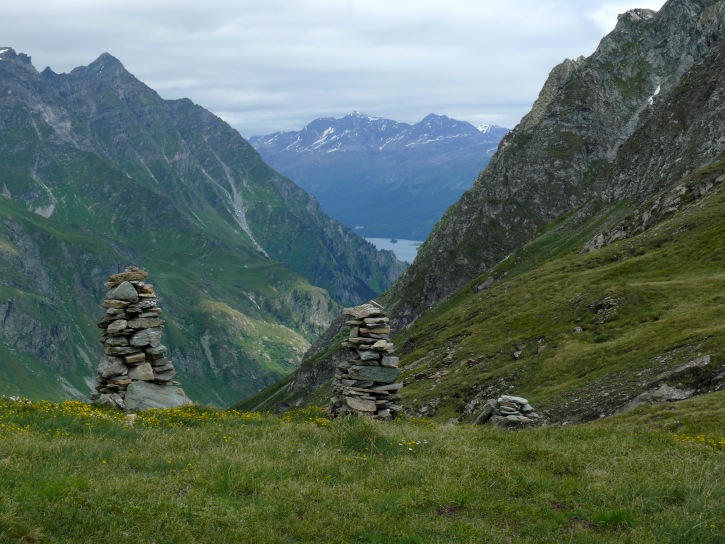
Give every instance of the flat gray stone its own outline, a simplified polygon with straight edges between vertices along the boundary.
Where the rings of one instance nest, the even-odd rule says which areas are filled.
[[[398,367],[399,363],[399,359],[398,357],[390,356],[383,356],[383,357],[380,364],[385,367],[396,368]]]
[[[155,317],[153,318],[138,318],[128,321],[128,327],[134,329],[139,329],[156,328],[160,327],[164,324],[164,320]]]
[[[377,366],[354,366],[349,369],[348,374],[351,379],[366,381],[371,381],[381,383],[393,383],[400,374],[400,370],[393,368]]]
[[[358,351],[358,355],[362,361],[366,361],[380,359],[382,354],[378,351],[362,350],[363,351]]]
[[[104,300],[102,303],[102,307],[109,309],[124,309],[128,307],[131,303],[127,301],[118,300],[112,299],[114,300]]]
[[[403,384],[401,383],[391,383],[389,384],[375,386],[371,389],[374,391],[396,391],[400,390],[403,386]]]
[[[101,359],[97,371],[100,376],[104,378],[108,378],[121,375],[126,375],[128,371],[128,368],[120,357],[116,357],[105,355],[101,357]]]
[[[374,400],[364,399],[357,397],[350,397],[346,396],[344,399],[346,404],[351,408],[355,410],[366,412],[375,412],[377,408],[376,404]]]
[[[114,336],[110,337],[104,337],[103,342],[106,346],[119,347],[123,347],[129,345],[128,339],[122,336]]]
[[[154,369],[154,379],[160,381],[171,381],[177,374],[173,367],[172,368],[161,371]]]
[[[528,417],[521,415],[507,415],[505,420],[515,423],[527,423],[531,421]]]
[[[160,385],[144,381],[137,381],[128,385],[125,398],[126,410],[145,410],[153,408],[162,409],[172,408],[185,405],[192,404],[192,402],[179,387]]]
[[[109,324],[105,332],[109,335],[115,335],[121,333],[126,329],[128,321],[121,319],[117,319]]]
[[[128,372],[128,378],[136,380],[149,381],[154,379],[154,371],[151,366],[148,362],[145,362],[130,368]]]
[[[108,355],[126,355],[138,353],[142,350],[138,347],[128,346],[117,346],[107,345],[105,350]]]
[[[523,406],[524,405],[528,404],[528,400],[524,398],[515,396],[503,395],[498,399],[500,401],[498,402],[505,401],[515,403],[516,403]]]
[[[159,344],[158,346],[152,347],[147,348],[145,351],[147,355],[151,359],[159,359],[164,357],[167,351],[166,345]]]
[[[131,338],[129,343],[133,346],[144,346],[148,345],[152,347],[156,347],[160,345],[162,330],[161,328],[151,328],[138,331]]]
[[[384,309],[379,305],[371,301],[370,303],[360,305],[355,307],[343,309],[343,314],[351,316],[356,319],[362,319],[370,317],[385,317]]]

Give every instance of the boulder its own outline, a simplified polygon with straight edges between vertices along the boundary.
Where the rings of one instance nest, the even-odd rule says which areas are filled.
[[[116,287],[108,292],[105,299],[111,299],[125,301],[132,303],[138,302],[139,298],[137,291],[132,284],[127,281],[124,281]]]
[[[125,406],[127,410],[145,410],[153,408],[162,409],[167,409],[192,404],[192,402],[179,387],[160,385],[144,381],[137,381],[128,385],[125,397]]]
[[[377,366],[353,366],[348,370],[348,374],[351,379],[362,380],[367,380],[382,383],[390,383],[394,382],[400,373],[400,370],[393,368]]]

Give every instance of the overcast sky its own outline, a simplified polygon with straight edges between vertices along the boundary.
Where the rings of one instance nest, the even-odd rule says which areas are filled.
[[[352,110],[414,124],[430,112],[478,124],[492,123],[512,128],[530,108],[552,67],[566,58],[592,54],[601,38],[615,27],[617,14],[636,7],[659,9],[665,0],[240,0],[123,0],[36,0],[4,3],[0,19],[0,44],[30,55],[36,68],[67,72],[78,66],[87,65],[105,51],[118,58],[130,72],[168,99],[187,97],[223,118],[246,136],[299,129],[317,117],[341,117]]]

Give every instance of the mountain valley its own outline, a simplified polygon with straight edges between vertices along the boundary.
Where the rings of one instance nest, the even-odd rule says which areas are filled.
[[[447,207],[455,202],[484,168],[508,129],[493,125],[474,126],[445,116],[430,114],[414,125],[354,112],[339,119],[323,118],[313,121],[301,130],[253,137],[249,141],[268,163],[294,181],[317,198],[326,212],[366,238],[397,238],[423,241]]]
[[[632,10],[622,15],[617,26],[591,57],[565,61],[554,69],[530,113],[504,139],[487,168],[468,192],[443,215],[411,266],[380,300],[392,317],[404,380],[403,401],[410,415],[431,416],[439,420],[472,421],[484,401],[504,393],[526,397],[553,423],[586,421],[633,408],[638,404],[673,400],[725,389],[725,331],[722,320],[724,296],[722,275],[724,228],[722,183],[725,179],[724,34],[725,6],[724,2],[670,1],[660,11]],[[325,343],[316,346],[293,375],[238,406],[248,408],[282,410],[292,406],[323,405],[330,396],[328,381],[345,352],[337,347],[346,330],[334,321]]]
[[[405,267],[389,252],[381,252],[323,213],[314,199],[266,165],[249,144],[225,122],[188,100],[167,101],[127,72],[119,61],[107,53],[68,74],[37,73],[28,56],[6,47],[0,55],[0,120],[4,136],[0,145],[0,322],[0,393],[29,395],[34,398],[85,397],[91,386],[100,354],[97,327],[104,278],[132,263],[150,271],[168,314],[166,333],[172,356],[192,398],[224,406],[281,378],[297,365],[303,352],[336,314],[340,304],[351,304],[381,294]]]

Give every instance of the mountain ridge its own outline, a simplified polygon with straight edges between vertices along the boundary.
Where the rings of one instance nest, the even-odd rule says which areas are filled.
[[[312,121],[301,130],[254,137],[249,140],[268,162],[316,196],[326,211],[365,237],[381,237],[419,240],[424,237],[447,206],[455,201],[485,165],[507,129],[491,125],[483,132],[469,123],[431,113],[414,125],[354,112],[339,119],[322,118]]]

